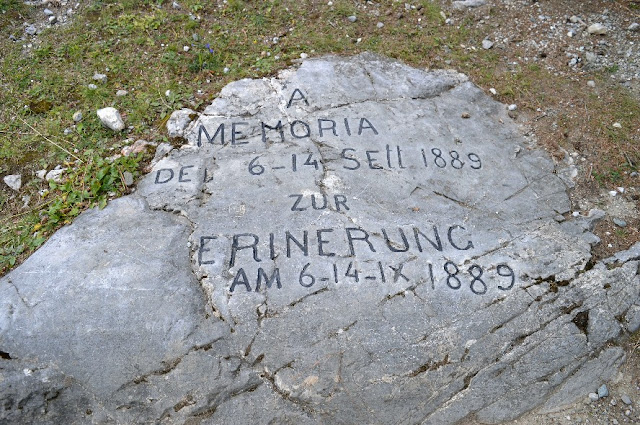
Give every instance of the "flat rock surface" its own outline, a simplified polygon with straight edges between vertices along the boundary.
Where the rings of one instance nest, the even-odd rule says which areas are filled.
[[[615,375],[625,352],[614,344],[638,323],[640,300],[637,247],[604,262],[593,262],[590,248],[598,241],[589,229],[602,214],[594,210],[589,217],[571,217],[566,184],[548,157],[520,132],[504,106],[489,98],[462,75],[451,71],[423,71],[368,54],[346,59],[331,57],[309,60],[273,79],[235,81],[183,131],[188,144],[158,162],[133,195],[112,202],[103,210],[91,210],[55,235],[19,268],[0,280],[0,328],[2,421],[49,423],[399,423],[452,424],[469,419],[488,424],[511,420],[529,411],[547,412],[586,396]]]

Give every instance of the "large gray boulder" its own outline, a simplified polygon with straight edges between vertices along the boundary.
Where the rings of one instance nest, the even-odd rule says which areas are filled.
[[[625,355],[614,343],[640,321],[639,246],[600,263],[592,260],[592,226],[602,213],[570,218],[567,185],[544,152],[523,135],[504,109],[458,72],[422,71],[369,54],[350,58],[328,57],[310,60],[271,79],[238,81],[229,85],[182,133],[189,143],[158,162],[140,184],[136,194],[111,202],[105,209],[88,211],[57,233],[24,264],[0,280],[0,365],[2,372],[0,423],[135,423],[200,424],[283,423],[400,423],[451,424],[472,418],[487,424],[513,419],[530,410],[550,411],[586,395],[614,376]]]

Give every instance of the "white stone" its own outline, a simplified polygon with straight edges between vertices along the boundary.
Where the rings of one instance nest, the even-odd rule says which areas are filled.
[[[123,89],[116,91],[116,96],[120,97],[123,96],[127,95],[129,93],[125,90],[121,90]]]
[[[487,50],[492,48],[494,44],[491,40],[485,39],[482,42],[482,47]]]
[[[150,167],[152,168],[164,157],[170,152],[174,149],[173,148],[169,143],[160,143],[156,148],[156,149],[153,160],[151,162]]]
[[[83,115],[81,111],[76,111],[73,115],[73,119],[76,123],[81,121],[83,119]]]
[[[609,191],[609,195],[613,197],[615,197],[616,196],[618,192],[616,191]]]
[[[90,90],[94,90],[97,89],[97,85],[96,85],[92,83],[91,83],[87,86]]]
[[[462,10],[466,8],[473,8],[481,6],[485,4],[486,4],[486,0],[461,0],[459,1],[455,1],[452,3],[454,8],[460,10]]]
[[[517,110],[517,105],[515,104],[511,104],[508,106],[508,110],[510,111],[514,111]]]
[[[58,168],[60,169],[55,169],[48,172],[45,177],[45,180],[49,181],[52,180],[55,182],[59,182],[58,183],[62,181],[62,175],[66,169],[67,168]]]
[[[192,120],[192,117],[197,116],[196,112],[188,108],[184,108],[173,112],[170,117],[166,124],[167,129],[169,137],[182,137],[185,129],[189,124]]]
[[[384,23],[380,22],[377,23],[377,28],[380,29],[384,27]]]
[[[107,76],[104,74],[99,73],[95,73],[93,76],[93,80],[103,83],[105,83],[107,80]]]
[[[3,178],[3,181],[12,189],[16,191],[18,191],[21,187],[21,175],[19,174],[16,174],[12,175],[8,175]]]
[[[185,45],[184,47],[183,45],[183,50],[184,52],[188,52],[190,49],[190,47]]]
[[[595,81],[591,80],[590,79],[587,83],[588,86],[593,88],[593,87],[597,86],[596,85]]]
[[[172,91],[170,90],[166,90],[165,95],[166,97],[170,97],[172,95]]]
[[[140,153],[146,150],[148,146],[152,146],[156,143],[146,141],[141,139],[135,141],[132,145],[126,146],[121,149],[121,153],[123,156],[127,156]]]
[[[622,126],[619,122],[615,122],[614,124],[613,122],[613,127],[616,128],[622,128]]]
[[[490,88],[489,90],[492,95],[497,95],[497,90],[494,88]]]
[[[603,24],[599,23],[594,23],[587,28],[587,30],[589,34],[600,35],[606,35],[607,33],[607,29]]]
[[[301,59],[306,59],[308,56],[309,55],[305,53],[301,53],[300,56]]]
[[[634,22],[627,28],[630,32],[631,31],[635,32],[640,31],[640,24],[636,22]]]
[[[44,180],[47,173],[47,170],[45,169],[41,169],[43,170],[39,170],[35,172],[36,177],[42,180]]]
[[[124,129],[125,125],[120,114],[116,108],[110,107],[97,110],[97,114],[99,118],[103,125],[110,129],[114,131],[120,131]]]
[[[124,179],[126,186],[132,186],[134,182],[134,177],[132,173],[128,171],[125,171],[123,174]]]
[[[349,22],[353,23],[357,21],[357,17],[354,15],[352,15],[347,18],[349,21]]]

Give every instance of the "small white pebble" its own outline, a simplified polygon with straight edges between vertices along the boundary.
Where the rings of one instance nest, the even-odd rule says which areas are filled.
[[[616,122],[614,124],[613,122],[613,127],[616,128],[622,128],[622,125],[620,123]]]
[[[190,49],[190,47],[185,45],[184,47],[183,45],[183,50],[184,52],[188,52]]]
[[[166,97],[170,97],[172,95],[172,91],[170,90],[166,90],[165,95]]]
[[[594,87],[596,86],[595,81],[591,80],[590,79],[587,83],[588,86],[593,88]]]
[[[223,70],[223,74],[224,73],[226,74],[230,72],[230,69],[227,67],[226,66]]]
[[[517,110],[517,105],[515,104],[511,104],[508,106],[508,110],[510,111],[514,111]]]
[[[300,58],[305,59],[308,57],[308,54],[304,53],[301,53],[300,56]]]
[[[617,187],[617,191],[621,193],[624,193],[625,192],[625,188],[623,187]]]
[[[356,43],[360,43],[362,40],[362,38],[357,38]]]
[[[618,192],[616,191],[609,191],[610,196],[616,196]]]
[[[377,28],[379,29],[384,27],[384,23],[380,22],[377,23]]]
[[[574,211],[572,214],[573,217],[577,217],[581,214],[577,211]]]
[[[327,4],[328,6],[332,6],[333,4],[332,0],[331,2],[330,0]]]
[[[490,88],[489,90],[492,95],[497,95],[497,90],[494,88]]]

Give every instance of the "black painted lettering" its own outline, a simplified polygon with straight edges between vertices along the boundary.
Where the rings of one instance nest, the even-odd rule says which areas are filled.
[[[375,135],[378,135],[378,132],[370,121],[366,118],[361,118],[359,124],[358,135],[361,135],[363,130],[365,129],[369,129],[373,131]],[[366,121],[367,125],[365,126],[364,124]]]
[[[158,170],[156,175],[155,184],[163,184],[168,182],[172,180],[174,176],[174,171],[171,169],[162,169]],[[162,172],[167,172],[170,174],[169,175],[165,180],[161,180],[161,176]]]
[[[218,126],[213,137],[210,137],[209,134],[204,125],[200,124],[198,135],[198,141],[197,146],[199,147],[203,144],[201,139],[202,133],[204,133],[208,143],[214,144],[216,138],[220,133],[220,144],[224,146],[224,122]]]
[[[351,136],[351,132],[348,120],[347,118],[344,118],[344,123],[346,131],[348,136]]]
[[[346,196],[342,195],[334,195],[334,199],[336,208],[336,211],[341,211],[341,205],[345,210],[349,210],[349,208],[346,204],[347,200]]]
[[[210,249],[205,247],[205,246],[208,241],[216,239],[218,237],[212,236],[201,236],[200,239],[200,245],[198,251],[198,261],[199,265],[208,264],[213,264],[216,262],[213,260],[207,260],[203,261],[203,253],[211,251],[210,250]]]
[[[249,143],[247,141],[243,142],[236,142],[241,139],[243,134],[241,131],[237,130],[237,126],[248,126],[248,122],[233,122],[232,124],[231,141],[232,145],[238,145],[245,144]]]
[[[323,138],[323,131],[326,130],[331,130],[334,136],[337,136],[336,127],[336,122],[330,119],[318,119],[319,136]],[[326,123],[324,122],[331,123],[331,124],[328,128],[323,127],[323,123]]]
[[[236,234],[233,236],[231,257],[230,260],[230,267],[234,267],[237,252],[246,249],[251,248],[253,252],[253,257],[254,261],[258,262],[262,261],[258,257],[257,244],[258,246],[259,239],[257,235],[249,233],[244,233],[242,234]],[[240,238],[252,238],[254,242],[247,245],[240,245]]]
[[[204,169],[203,178],[203,183],[208,183],[212,181],[213,179],[213,177],[209,177],[208,170],[207,168]]]
[[[258,271],[256,286],[255,290],[257,293],[260,289],[263,278],[267,289],[271,289],[274,280],[278,289],[282,289],[282,286],[280,278],[279,269],[275,268],[271,276],[268,278],[266,272],[261,268],[259,268]]]
[[[233,282],[230,289],[230,292],[234,292],[236,285],[240,284],[245,286],[247,292],[251,292],[251,288],[246,275],[245,271],[241,267],[237,272]]]
[[[298,139],[310,137],[311,133],[310,127],[306,122],[298,120],[296,120],[291,123],[290,128],[291,135],[295,138],[299,138]],[[296,125],[297,126],[301,126],[305,129],[303,134],[297,134],[295,130]]]
[[[346,156],[346,151],[351,151],[355,152],[355,149],[351,148],[346,148],[342,150],[341,155],[342,158],[351,161],[355,162],[355,165],[351,167],[344,165],[343,168],[350,170],[355,170],[359,168],[360,167],[360,163],[357,159]]]
[[[309,105],[308,101],[300,89],[296,88],[293,92],[287,105],[287,108],[291,107],[293,101],[298,101],[303,100],[307,106]],[[296,97],[296,94],[298,94],[298,97]]]
[[[274,241],[275,237],[273,233],[270,233],[269,238],[270,257],[271,260],[274,260],[276,257],[275,252]]]
[[[372,150],[370,151],[366,151],[366,155],[370,169],[382,169],[381,165],[375,164],[374,165],[374,161],[376,161],[376,158],[372,158],[371,154],[377,153],[380,152],[376,150]]]
[[[327,198],[325,194],[322,194],[323,203],[322,206],[318,206],[316,202],[316,195],[314,194],[311,195],[311,200],[312,206],[314,210],[321,210],[326,209],[327,205]]]
[[[353,241],[359,240],[367,243],[371,252],[376,252],[376,251],[372,244],[369,240],[369,234],[362,229],[358,228],[346,228],[347,235],[350,251],[350,255],[356,255],[353,243]],[[351,233],[359,232],[364,236],[357,237]]]
[[[182,183],[191,182],[191,179],[185,179],[182,177],[185,177],[189,174],[185,172],[185,170],[190,168],[194,168],[193,164],[188,166],[182,166],[179,172],[179,176],[178,181]]]
[[[303,243],[300,243],[297,239],[293,237],[289,231],[286,231],[285,237],[286,241],[287,258],[291,258],[291,241],[293,241],[295,245],[297,245],[303,253],[304,256],[308,256],[308,233],[305,229],[303,232]]]
[[[281,120],[279,120],[277,124],[274,126],[270,126],[263,122],[261,124],[262,138],[262,142],[265,143],[267,142],[267,135],[266,130],[277,130],[279,134],[281,143],[285,141],[284,134],[283,126]]]
[[[441,241],[437,227],[434,224],[433,228],[433,232],[435,241],[430,239],[416,227],[413,228],[416,244],[418,248],[419,252],[423,252],[423,249],[420,240],[419,236],[421,236],[433,246],[436,250],[441,251],[443,250],[442,242]]]
[[[385,148],[386,150],[386,152],[387,164],[389,168],[393,168],[391,164],[391,150],[390,145],[387,144]]]
[[[409,249],[409,244],[404,232],[401,228],[398,228],[403,244],[403,248],[397,248],[394,246],[399,246],[399,244],[391,241],[390,240],[387,233],[383,227],[382,232],[387,245],[391,252],[407,252]]]
[[[397,150],[398,162],[400,168],[402,169],[406,168],[403,164],[402,159],[402,155],[401,150],[399,146],[396,146]]]
[[[301,201],[303,197],[303,195],[299,194],[293,194],[288,196],[291,198],[296,198],[296,200],[291,208],[291,211],[303,211],[307,208],[303,208],[299,207],[298,206]]]
[[[448,228],[448,238],[449,242],[455,249],[460,250],[467,250],[474,247],[474,246],[471,240],[467,241],[467,243],[466,247],[462,248],[455,244],[452,237],[453,230],[457,229],[466,230],[463,226],[455,225]]]
[[[401,276],[405,281],[409,281],[409,277],[408,279],[402,272],[404,265],[404,263],[400,263],[398,267],[389,266],[394,272],[394,283],[396,283]]]
[[[325,233],[329,233],[333,232],[333,229],[321,229],[316,232],[317,236],[318,246],[318,254],[321,256],[335,256],[335,253],[331,252],[325,252],[324,249],[323,245],[329,243],[329,241],[322,238],[322,234]]]

